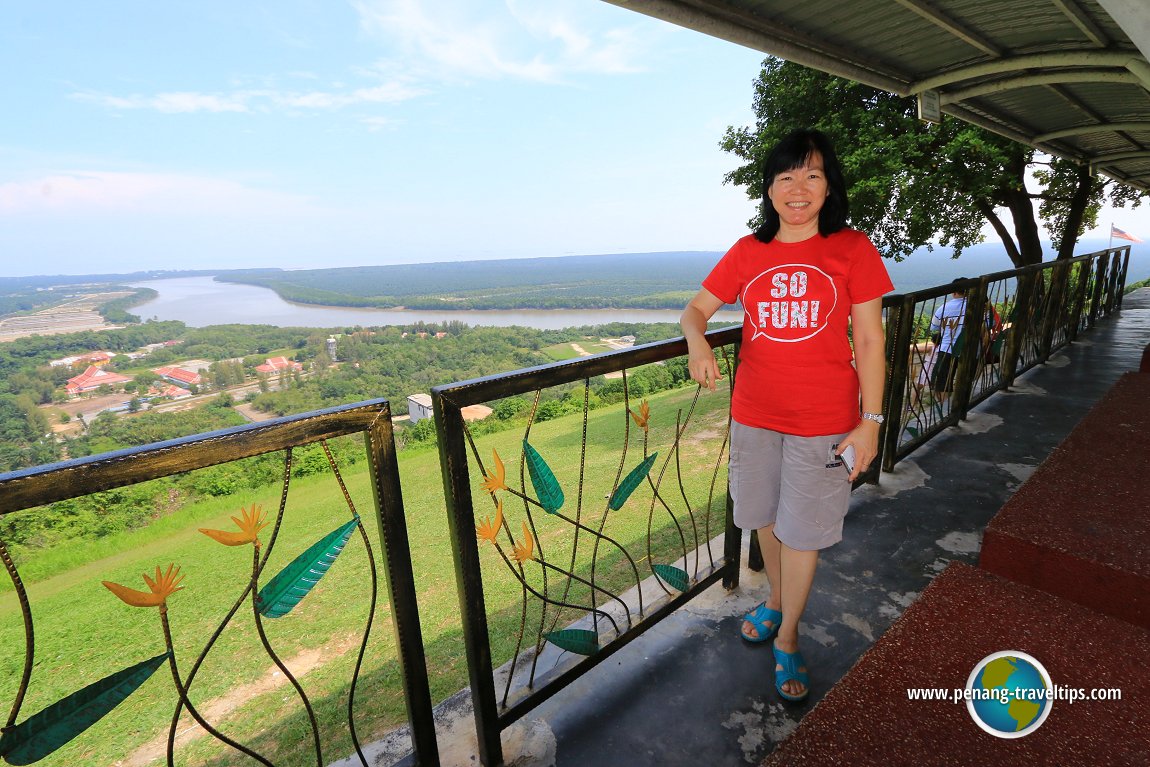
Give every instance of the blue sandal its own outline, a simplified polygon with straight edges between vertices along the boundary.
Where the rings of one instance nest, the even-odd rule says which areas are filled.
[[[746,634],[740,626],[740,633],[744,640],[753,643],[761,643],[772,639],[777,633],[781,624],[782,616],[780,611],[767,608],[765,602],[759,604],[756,608],[744,616],[743,620],[752,624],[757,634],[753,637]]]
[[[789,701],[801,701],[809,694],[809,678],[808,673],[797,669],[807,666],[801,652],[789,653],[785,652],[772,645],[773,653],[777,664],[783,668],[775,670],[775,682],[776,690],[780,696]],[[804,689],[799,695],[793,695],[785,692],[783,688],[786,681],[796,680],[803,685]]]

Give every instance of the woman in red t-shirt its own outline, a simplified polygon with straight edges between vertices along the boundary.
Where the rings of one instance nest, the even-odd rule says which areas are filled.
[[[688,344],[692,379],[713,391],[720,372],[705,334],[708,321],[721,306],[741,302],[744,312],[743,336],[733,397],[729,481],[738,526],[757,531],[771,590],[766,600],[745,616],[741,634],[750,642],[774,641],[776,690],[787,700],[800,700],[808,694],[808,672],[798,645],[798,627],[809,594],[820,550],[840,541],[852,482],[877,456],[885,367],[881,296],[893,288],[878,252],[865,235],[847,227],[848,203],[842,172],[830,141],[821,132],[806,130],[791,133],[773,149],[764,166],[764,223],[754,234],[741,238],[717,264],[682,314],[681,325]]]

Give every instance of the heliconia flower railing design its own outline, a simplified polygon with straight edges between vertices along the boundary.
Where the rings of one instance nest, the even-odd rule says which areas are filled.
[[[320,733],[313,708],[303,688],[273,648],[264,629],[263,619],[279,619],[287,615],[314,589],[344,549],[352,533],[359,529],[370,557],[371,544],[325,440],[323,447],[351,511],[352,519],[329,533],[296,557],[260,589],[258,580],[269,558],[284,516],[291,474],[291,449],[286,450],[282,497],[274,531],[262,555],[259,534],[269,523],[261,507],[241,508],[240,517],[232,516],[238,530],[199,529],[203,534],[229,547],[252,545],[252,574],[236,604],[210,639],[187,678],[180,678],[168,615],[167,597],[183,589],[180,569],[171,563],[164,572],[157,565],[154,578],[143,574],[148,592],[104,580],[102,584],[128,606],[143,608],[158,607],[167,652],[117,672],[70,695],[4,733],[0,752],[10,764],[28,764],[43,758],[82,733],[144,683],[166,659],[180,700],[168,735],[167,764],[174,764],[173,745],[180,714],[185,708],[195,721],[214,737],[265,765],[273,762],[214,728],[197,710],[188,697],[193,678],[215,642],[245,600],[250,596],[254,622],[262,645],[274,664],[292,685],[306,711],[310,724],[317,765],[324,765]],[[354,733],[354,719],[348,719],[356,749],[364,765],[369,764]],[[372,565],[371,598],[373,615],[377,585]],[[361,657],[370,635],[370,624],[361,641]]]
[[[326,764],[317,717],[303,686],[276,652],[264,626],[266,620],[289,620],[293,610],[311,595],[358,531],[364,547],[369,577],[362,579],[370,603],[347,696],[347,730],[361,765],[369,765],[355,728],[356,690],[376,611],[378,584],[373,546],[325,437],[366,431],[377,502],[388,505],[381,517],[382,532],[406,540],[400,503],[384,496],[399,491],[388,405],[383,400],[247,427],[162,444],[159,449],[143,448],[135,450],[141,457],[128,473],[140,474],[109,480],[100,471],[119,471],[127,464],[98,457],[60,466],[58,473],[85,474],[85,479],[102,488],[154,476],[145,465],[153,456],[168,472],[221,462],[210,450],[234,451],[233,458],[283,450],[284,464],[279,506],[273,522],[259,505],[244,506],[232,518],[236,529],[200,528],[200,532],[221,545],[238,548],[251,546],[251,570],[230,610],[212,633],[187,672],[180,671],[170,620],[169,599],[188,588],[180,567],[170,564],[142,577],[148,590],[104,580],[104,587],[131,608],[158,608],[165,651],[122,669],[65,696],[22,721],[17,722],[33,668],[34,637],[31,606],[16,567],[1,540],[0,553],[20,599],[26,630],[25,672],[7,723],[0,733],[0,759],[9,764],[31,764],[49,756],[93,726],[144,685],[165,662],[169,666],[177,700],[167,737],[166,762],[173,766],[177,728],[185,711],[207,734],[259,764],[272,765],[271,759],[225,733],[196,707],[191,696],[196,677],[222,634],[245,604],[250,605],[253,624],[265,653],[292,686],[308,719],[316,765]],[[292,474],[292,453],[302,434],[300,427],[316,434],[323,451],[351,517],[307,547],[265,582],[264,573],[284,523]],[[438,764],[423,654],[416,615],[409,554],[403,550],[403,563],[390,562],[392,603],[399,643],[414,676],[405,680],[418,763]],[[41,495],[56,493],[59,498],[73,497],[55,483],[51,468],[34,480]],[[22,493],[27,477],[0,477]],[[170,461],[170,452],[182,450],[189,455],[188,465]],[[271,525],[270,533],[264,541],[260,535]]]
[[[626,548],[603,532],[608,512],[619,512],[640,486],[647,484],[652,490],[647,525],[647,560],[659,586],[667,594],[687,592],[690,588],[691,576],[680,567],[654,561],[651,548],[651,536],[656,507],[665,510],[678,534],[682,560],[686,561],[688,550],[682,527],[674,511],[659,493],[659,484],[669,461],[664,461],[658,481],[651,480],[650,474],[658,458],[658,452],[648,453],[650,406],[645,399],[636,411],[625,405],[624,411],[643,432],[643,458],[624,477],[629,427],[625,431],[624,444],[614,485],[596,527],[592,528],[560,512],[566,499],[560,482],[545,459],[527,439],[523,439],[523,459],[534,495],[509,487],[506,482],[505,466],[497,451],[493,451],[493,470],[490,474],[484,468],[471,434],[467,431],[468,443],[483,476],[481,486],[492,495],[497,507],[496,517],[483,520],[476,525],[477,538],[493,543],[512,573],[523,584],[525,597],[529,593],[557,610],[552,613],[550,630],[540,629],[539,637],[564,650],[590,656],[601,648],[598,629],[555,629],[563,608],[581,609],[565,600],[572,583],[579,583],[619,605],[628,630],[644,614],[640,570]],[[571,547],[571,564],[565,569],[545,560],[541,548],[536,552],[532,506],[594,537],[591,578],[586,580],[573,572],[578,545]],[[619,594],[605,590],[596,584],[595,575],[598,547],[607,544],[613,546],[627,561],[633,573],[638,605],[635,614]],[[522,534],[517,541],[509,527],[503,527],[503,502],[497,495],[501,490],[524,501],[527,512]],[[556,599],[548,595],[548,580],[544,577],[541,592],[528,583],[522,564],[532,560],[546,570],[564,579],[564,596]],[[621,633],[613,615],[592,605],[583,607],[592,613],[595,626],[601,617],[609,621],[614,636]],[[680,481],[685,513],[692,525],[694,550],[700,548],[692,506]],[[497,536],[501,527],[514,552],[514,564],[504,553]],[[670,452],[677,457],[679,439],[686,424],[678,423]],[[726,446],[725,437],[711,482],[711,495]],[[692,410],[697,402],[700,389],[696,389]],[[585,406],[583,416],[585,425],[589,413]],[[624,370],[624,389],[626,402],[626,374]],[[709,498],[704,508],[709,508],[713,498]],[[539,658],[537,645],[533,660]],[[533,665],[531,677],[533,683],[535,670]]]

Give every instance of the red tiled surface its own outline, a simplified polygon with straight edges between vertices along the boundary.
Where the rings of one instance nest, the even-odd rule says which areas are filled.
[[[1003,507],[986,528],[979,566],[1008,578],[1025,583],[1150,629],[1150,400],[1150,373],[1127,373],[1108,392]]]
[[[1150,655],[1150,632],[1032,588],[960,563],[951,564],[804,719],[794,733],[773,752],[764,765],[1073,765],[1150,765],[1150,677],[1144,666]],[[1044,665],[1056,686],[1092,689],[1096,687],[1121,689],[1121,701],[1054,701],[1048,719],[1032,734],[1013,740],[998,739],[976,726],[963,703],[910,701],[908,687],[963,688],[972,669],[989,654],[1009,650],[1026,652]]]

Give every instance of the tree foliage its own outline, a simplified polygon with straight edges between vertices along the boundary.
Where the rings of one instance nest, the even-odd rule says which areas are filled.
[[[1114,205],[1138,204],[1142,194],[1125,186],[1090,176],[1084,168],[1062,159],[1040,156],[1031,148],[949,116],[939,125],[928,125],[917,120],[915,101],[781,60],[768,58],[754,84],[755,126],[728,129],[720,145],[746,162],[726,176],[726,181],[747,187],[748,197],[761,201],[761,166],[770,148],[792,130],[809,126],[824,131],[835,144],[847,179],[853,226],[868,233],[883,254],[899,261],[919,247],[938,245],[953,248],[956,259],[968,247],[983,240],[982,228],[988,221],[996,230],[1016,267],[1043,260],[1039,223],[1044,224],[1060,257],[1067,257],[1083,231],[1096,225],[1097,214],[1107,196]],[[1026,184],[1031,169],[1041,190],[1031,193]],[[749,226],[758,227],[759,216]]]

